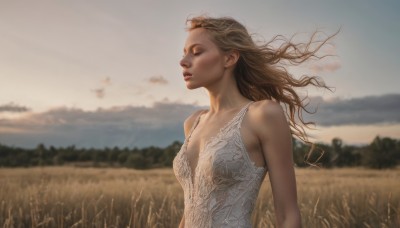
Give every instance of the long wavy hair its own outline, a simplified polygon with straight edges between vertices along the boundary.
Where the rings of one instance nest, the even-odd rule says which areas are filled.
[[[213,40],[220,49],[225,52],[235,50],[239,52],[240,56],[234,70],[234,76],[236,80],[239,91],[245,97],[254,101],[269,99],[284,105],[286,112],[292,135],[296,136],[311,147],[307,156],[308,158],[315,147],[315,144],[310,142],[306,133],[304,127],[308,128],[316,123],[304,121],[302,114],[302,109],[308,113],[315,113],[306,109],[308,96],[301,98],[295,89],[312,85],[316,87],[322,87],[332,91],[324,82],[320,77],[303,75],[297,79],[288,72],[285,66],[296,66],[313,57],[319,59],[330,55],[317,56],[316,53],[330,39],[338,33],[339,31],[323,40],[316,40],[319,31],[314,32],[308,42],[304,43],[293,43],[293,35],[289,40],[281,35],[274,36],[269,42],[257,44],[244,26],[233,18],[227,17],[216,18],[205,16],[198,16],[196,17],[188,18],[186,22],[188,31],[198,28],[206,29],[210,33]],[[272,45],[277,41],[281,42],[280,46],[276,49]],[[306,160],[306,163],[313,165]]]

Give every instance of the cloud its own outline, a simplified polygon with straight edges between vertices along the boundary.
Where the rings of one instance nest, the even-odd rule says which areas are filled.
[[[314,64],[310,66],[310,69],[316,74],[318,74],[324,72],[334,72],[341,68],[341,63],[338,61],[333,61],[323,64]]]
[[[96,147],[100,148],[117,146],[122,147],[126,146],[131,147],[135,146],[140,147],[153,146],[166,146],[175,140],[184,141],[183,122],[192,112],[201,107],[188,104],[183,104],[165,101],[160,102],[155,102],[153,107],[128,106],[116,107],[105,109],[99,109],[95,111],[85,111],[80,109],[62,108],[53,109],[42,113],[36,113],[20,119],[0,119],[0,137],[3,143],[24,147],[32,148],[41,142],[47,145],[63,146],[74,145],[78,147]]]
[[[104,98],[105,94],[105,89],[103,88],[100,88],[92,90],[95,94],[97,98],[101,99]]]
[[[318,111],[314,114],[303,113],[304,116],[307,121],[314,121],[318,125],[326,126],[341,125],[362,125],[375,124],[396,123],[400,123],[400,94],[386,94],[388,95],[374,96],[368,96],[359,98],[343,99],[338,98],[326,101],[319,97],[310,97],[310,106],[307,106],[307,110],[314,112],[316,107]]]
[[[0,112],[12,112],[14,113],[27,112],[31,110],[29,108],[25,106],[21,106],[13,103],[11,101],[11,103],[3,105],[0,105]]]
[[[331,73],[336,71],[342,67],[340,60],[336,59],[335,61],[335,57],[337,57],[337,50],[336,44],[332,41],[327,43],[318,51],[320,52],[319,56],[324,58],[319,61],[317,61],[308,65],[308,68],[313,71],[313,73],[317,74],[325,72],[327,72]]]
[[[165,85],[163,84],[168,84],[168,82],[163,76],[159,75],[158,76],[154,76],[150,77],[148,81],[153,84],[160,84]]]
[[[101,99],[105,97],[105,92],[106,88],[104,87],[110,86],[112,84],[111,81],[110,77],[107,77],[101,80],[102,87],[95,89],[91,90],[93,91],[97,98]]]
[[[337,55],[337,45],[332,41],[328,43],[326,43],[328,44],[324,46],[322,50],[325,55],[330,55],[332,56]]]
[[[122,147],[136,147],[157,146],[164,147],[176,140],[183,142],[184,138],[183,125],[184,120],[194,111],[207,108],[193,104],[184,104],[164,99],[156,103],[151,107],[137,106],[121,106],[91,111],[86,111],[81,109],[64,107],[53,109],[40,113],[31,113],[21,118],[7,119],[0,119],[0,143],[30,148],[35,147],[39,142],[48,145],[62,146],[75,145],[79,147],[95,147],[100,148],[117,146]],[[306,109],[313,112],[317,107],[317,112],[313,114],[304,113],[304,120],[316,122],[317,126],[344,126],[355,125],[364,126],[373,124],[380,125],[387,123],[400,123],[400,94],[390,94],[379,96],[370,96],[358,98],[346,99],[337,98],[328,100],[318,97],[310,97],[310,104]]]
[[[112,84],[111,81],[110,77],[107,77],[102,80],[102,84],[105,86],[108,86]]]

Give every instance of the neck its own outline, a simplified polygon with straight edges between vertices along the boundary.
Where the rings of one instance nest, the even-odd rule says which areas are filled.
[[[210,109],[209,113],[218,113],[227,111],[241,107],[251,101],[240,93],[233,75],[227,75],[220,80],[212,84],[211,86],[205,87],[208,91],[210,103]]]

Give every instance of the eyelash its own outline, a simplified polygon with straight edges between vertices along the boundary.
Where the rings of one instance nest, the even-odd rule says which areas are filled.
[[[197,56],[201,54],[203,52],[196,52],[192,54],[195,56]],[[183,59],[185,57],[185,53],[182,57]]]

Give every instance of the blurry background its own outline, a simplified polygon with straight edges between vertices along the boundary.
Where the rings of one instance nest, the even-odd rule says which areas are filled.
[[[103,0],[73,1],[10,1],[0,0],[0,144],[32,148],[40,143],[57,146],[75,145],[79,147],[127,147],[166,146],[175,140],[184,141],[183,120],[198,108],[207,108],[209,101],[205,89],[187,90],[179,64],[186,35],[185,22],[187,17],[206,13],[210,16],[231,16],[244,24],[259,39],[263,38],[267,41],[278,34],[288,37],[297,34],[295,41],[304,41],[317,29],[329,35],[341,29],[340,33],[320,53],[337,55],[290,69],[294,76],[299,77],[303,74],[320,75],[328,85],[336,88],[334,93],[324,90],[307,89],[312,101],[319,105],[318,113],[306,119],[317,122],[317,130],[310,131],[312,141],[330,143],[333,137],[340,137],[345,144],[360,145],[370,143],[376,135],[400,138],[400,95],[398,87],[400,83],[398,54],[400,50],[399,1],[319,1],[315,0],[297,1],[237,1],[229,0],[207,1],[107,1]]]

